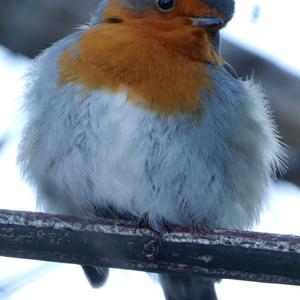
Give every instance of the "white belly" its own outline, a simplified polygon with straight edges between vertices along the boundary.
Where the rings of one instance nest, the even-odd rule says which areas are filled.
[[[173,224],[230,228],[241,228],[251,225],[258,215],[269,178],[270,162],[273,158],[268,158],[276,142],[262,106],[245,102],[245,107],[234,109],[226,106],[226,101],[208,101],[206,110],[202,117],[197,120],[188,116],[173,117],[165,118],[132,106],[126,99],[126,94],[112,94],[96,92],[86,95],[71,89],[73,98],[69,94],[69,87],[65,87],[62,95],[51,101],[48,108],[35,114],[35,118],[25,135],[23,147],[23,167],[37,188],[39,202],[44,209],[51,212],[84,215],[94,214],[95,208],[110,207],[121,213],[127,213],[137,217],[147,215],[151,223],[158,228],[163,219]]]

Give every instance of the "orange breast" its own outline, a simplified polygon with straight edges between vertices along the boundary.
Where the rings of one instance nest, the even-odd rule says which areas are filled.
[[[202,108],[198,94],[200,89],[211,89],[211,82],[203,63],[219,63],[220,61],[209,44],[208,37],[203,36],[203,46],[194,50],[187,37],[194,35],[182,30],[169,32],[167,28],[159,28],[159,24],[152,19],[152,26],[144,26],[133,21],[119,24],[106,24],[87,30],[79,41],[69,47],[61,56],[58,61],[60,68],[60,83],[65,84],[72,82],[78,83],[89,90],[105,90],[111,92],[125,91],[128,95],[128,101],[136,105],[165,114],[200,112]],[[182,46],[177,42],[183,39]]]

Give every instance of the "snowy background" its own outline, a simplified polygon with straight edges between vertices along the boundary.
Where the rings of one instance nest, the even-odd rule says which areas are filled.
[[[107,284],[102,289],[94,290],[90,288],[79,266],[47,263],[23,260],[0,258],[0,299],[11,299],[15,300],[26,299],[75,299],[79,298],[94,299],[149,299],[164,300],[160,287],[145,273],[113,270]],[[299,20],[298,15],[300,8],[300,2],[296,0],[285,0],[284,6],[294,8],[283,11],[282,1],[276,0],[271,1],[263,0],[238,0],[236,17],[222,34],[232,41],[261,53],[292,72],[300,74],[300,44],[296,37]],[[0,208],[5,209],[28,210],[35,210],[34,196],[31,190],[21,179],[15,164],[16,146],[22,122],[22,116],[17,112],[20,103],[24,83],[22,77],[31,60],[15,55],[0,46],[0,136],[8,137],[8,141],[0,152],[0,177],[1,187]],[[270,203],[263,215],[261,223],[255,230],[300,235],[300,189],[288,183],[280,182],[273,185],[270,197]],[[300,287],[264,284],[224,280],[217,287],[219,300],[258,299],[265,299],[270,298],[274,300],[285,298],[292,300],[300,299]]]

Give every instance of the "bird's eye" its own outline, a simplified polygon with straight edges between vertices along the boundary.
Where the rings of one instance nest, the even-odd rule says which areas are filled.
[[[156,0],[157,6],[160,11],[164,12],[168,12],[172,10],[174,8],[175,4],[175,0]]]

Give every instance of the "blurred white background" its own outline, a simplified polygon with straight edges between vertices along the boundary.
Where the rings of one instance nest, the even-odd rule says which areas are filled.
[[[164,300],[163,295],[159,285],[144,273],[113,270],[107,284],[102,289],[94,290],[90,288],[79,266],[55,264],[4,258],[0,258],[0,299],[11,299],[15,300],[26,299],[81,299],[151,299]],[[300,2],[296,0],[287,0],[283,2],[278,0],[269,1],[265,0],[238,0],[235,18],[223,33],[230,40],[257,51],[293,72],[300,74],[300,62],[299,58],[300,48],[298,28],[299,18]],[[11,138],[0,153],[0,179],[2,183],[1,187],[0,208],[5,209],[28,210],[35,210],[34,195],[30,188],[22,181],[15,164],[17,140],[22,122],[22,116],[18,111],[21,101],[24,84],[23,75],[30,63],[29,59],[13,54],[0,46],[0,136],[7,136]],[[270,195],[270,203],[263,215],[261,223],[255,230],[280,233],[300,234],[300,219],[298,215],[300,208],[300,192],[299,188],[288,183],[280,182],[273,185]],[[292,300],[300,299],[300,287],[275,285],[224,280],[217,287],[219,300],[262,299],[268,298],[275,300],[285,298]]]

